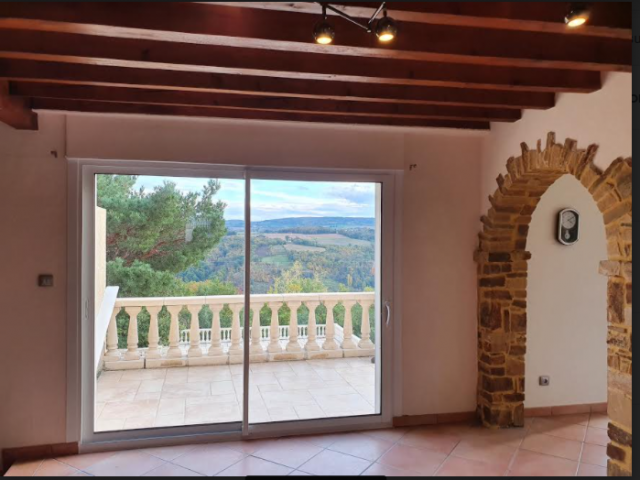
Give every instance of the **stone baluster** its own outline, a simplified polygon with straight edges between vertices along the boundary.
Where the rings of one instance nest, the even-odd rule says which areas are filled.
[[[251,347],[250,352],[251,356],[261,356],[264,354],[264,350],[261,344],[261,334],[260,315],[261,305],[258,304],[253,306],[253,314],[251,330]]]
[[[169,306],[168,310],[171,316],[170,324],[169,341],[169,349],[167,353],[167,358],[182,358],[182,351],[180,348],[179,316],[180,311],[182,310],[182,306]]]
[[[308,336],[305,348],[306,351],[316,351],[321,350],[317,342],[317,330],[316,309],[319,305],[319,302],[306,302],[306,305],[309,311],[308,330]]]
[[[139,338],[138,337],[138,315],[141,311],[143,307],[127,307],[126,310],[130,317],[127,341],[127,351],[124,356],[125,360],[131,361],[140,360],[141,356],[138,347]]]
[[[370,350],[376,348],[370,338],[371,334],[370,315],[370,310],[373,305],[373,302],[367,302],[361,301],[362,309],[362,316],[361,339],[358,345],[360,349]]]
[[[268,348],[268,352],[272,354],[282,353],[282,348],[280,344],[280,333],[278,313],[280,303],[270,303],[269,306],[272,312],[271,318],[270,333],[270,342]]]
[[[289,341],[286,347],[286,351],[292,353],[297,353],[303,351],[299,343],[298,338],[299,334],[298,329],[298,310],[301,306],[301,302],[287,302],[290,309]]]
[[[230,355],[236,355],[241,354],[242,350],[242,338],[240,322],[239,314],[242,307],[242,305],[238,304],[230,304],[229,306],[232,312],[231,342],[229,350]]]
[[[343,303],[345,310],[344,324],[343,331],[343,341],[341,346],[343,350],[352,350],[357,349],[357,345],[355,343],[353,339],[353,328],[352,313],[352,309],[356,302],[350,301],[344,301]]]
[[[188,358],[195,358],[202,357],[203,352],[202,351],[200,339],[200,332],[199,313],[201,309],[201,305],[188,305],[187,308],[190,313],[191,317],[190,326],[190,347],[188,353]]]
[[[326,332],[325,341],[323,345],[323,350],[338,350],[339,346],[335,340],[335,327],[334,312],[334,308],[336,304],[332,302],[325,301],[326,311],[327,309],[326,322]]]
[[[119,308],[114,308],[109,325],[107,333],[107,338],[106,343],[107,351],[104,357],[105,362],[116,362],[121,360],[121,355],[118,347],[117,316],[120,310]]]
[[[213,314],[212,323],[211,344],[208,352],[208,356],[213,357],[224,356],[224,351],[222,347],[221,340],[220,313],[222,306],[212,305],[210,308]]]
[[[162,307],[158,306],[154,306],[150,307],[145,307],[150,315],[150,322],[148,339],[149,347],[146,356],[147,359],[161,359],[161,352],[159,342],[160,339],[159,334],[159,314]]]

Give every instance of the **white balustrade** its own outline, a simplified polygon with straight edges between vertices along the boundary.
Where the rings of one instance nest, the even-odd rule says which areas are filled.
[[[307,302],[306,305],[309,311],[308,327],[306,330],[307,335],[301,338],[306,337],[307,341],[305,345],[305,350],[308,352],[312,352],[319,351],[320,347],[317,342],[317,338],[321,336],[319,332],[316,317],[316,309],[319,305],[319,302]]]
[[[161,306],[150,306],[146,308],[150,315],[149,342],[149,348],[146,354],[146,359],[161,359],[159,328],[159,314],[161,310]]]
[[[140,360],[141,356],[138,347],[139,342],[138,333],[138,315],[141,311],[143,307],[137,307],[128,307],[126,310],[130,317],[128,330],[127,343],[127,351],[124,356],[125,360],[131,361]]]
[[[105,355],[105,362],[116,362],[121,360],[121,354],[118,348],[118,339],[117,320],[117,316],[120,312],[120,308],[114,308],[108,328],[107,335],[107,351]]]
[[[105,369],[110,370],[137,368],[163,368],[174,366],[218,365],[243,362],[243,339],[249,334],[251,361],[301,360],[305,358],[336,358],[358,356],[373,356],[376,347],[371,340],[371,327],[370,308],[375,304],[375,294],[370,292],[360,293],[341,293],[253,295],[251,308],[253,315],[248,331],[243,324],[241,312],[244,307],[243,295],[205,297],[118,299],[106,335]],[[130,317],[126,349],[118,349],[117,315],[123,310]],[[138,336],[138,317],[143,308],[150,314],[148,348],[141,348]],[[354,335],[352,309],[357,304],[362,305],[362,318],[361,339]],[[203,308],[212,310],[211,328],[200,328],[199,316]],[[270,325],[260,326],[260,310],[266,304],[271,310]],[[341,303],[345,309],[344,328],[336,324],[334,309]],[[162,344],[160,336],[160,322],[169,320],[168,345]],[[286,305],[290,310],[290,325],[280,325],[279,312]],[[308,325],[299,325],[299,310],[303,305],[309,310]],[[231,326],[221,327],[221,314],[224,309],[232,312]],[[190,316],[188,328],[180,330],[180,313],[187,311]],[[322,304],[326,309],[326,323],[318,324],[317,310]]]
[[[272,303],[268,306],[270,306],[272,312],[271,316],[270,333],[270,342],[268,348],[268,352],[271,354],[277,354],[282,352],[282,347],[280,343],[281,333],[279,326],[279,314],[278,316],[279,304],[277,303]]]

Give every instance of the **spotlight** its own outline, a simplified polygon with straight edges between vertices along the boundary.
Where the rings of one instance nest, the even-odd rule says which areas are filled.
[[[565,22],[568,27],[573,28],[579,27],[585,24],[589,20],[589,16],[590,12],[586,4],[577,4],[573,3],[575,4],[571,4],[569,12],[565,18]]]
[[[384,13],[384,17],[378,21],[376,28],[376,34],[380,41],[387,43],[395,39],[398,32],[398,28],[396,22],[391,18],[387,16],[387,12],[385,8]]]
[[[326,45],[330,44],[334,41],[335,37],[335,30],[331,24],[327,19],[326,8],[327,7],[323,6],[323,20],[317,23],[314,29],[314,38],[317,44]]]

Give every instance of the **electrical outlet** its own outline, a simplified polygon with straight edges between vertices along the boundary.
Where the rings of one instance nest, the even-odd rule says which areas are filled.
[[[550,383],[551,381],[549,376],[541,376],[539,380],[540,387],[541,386],[546,387],[550,386]]]

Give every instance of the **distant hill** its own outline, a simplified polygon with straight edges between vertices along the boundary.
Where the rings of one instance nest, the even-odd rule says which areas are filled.
[[[332,229],[375,228],[375,218],[349,217],[297,217],[295,218],[288,218],[268,220],[257,222],[252,222],[252,231],[256,233],[285,233],[289,230],[304,228],[327,228]],[[244,229],[244,220],[226,220],[227,228],[231,231],[236,231]]]

